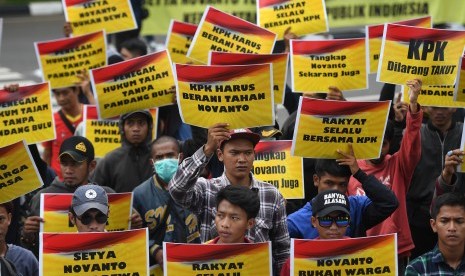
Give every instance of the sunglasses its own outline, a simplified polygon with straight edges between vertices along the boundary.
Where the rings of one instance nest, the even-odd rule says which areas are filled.
[[[87,225],[91,224],[94,220],[99,224],[104,224],[107,222],[108,218],[108,216],[100,212],[94,217],[89,213],[84,213],[82,216],[78,217],[77,217],[81,222],[83,225]]]
[[[333,217],[329,216],[325,216],[323,217],[319,217],[317,218],[320,226],[325,228],[329,228],[334,222],[339,227],[346,227],[349,225],[350,221],[350,217],[348,216],[341,216]]]

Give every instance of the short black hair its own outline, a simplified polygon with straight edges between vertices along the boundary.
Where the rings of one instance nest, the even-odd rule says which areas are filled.
[[[320,177],[324,175],[326,173],[333,176],[342,177],[350,177],[352,174],[349,166],[347,165],[339,165],[336,161],[335,159],[317,159],[315,166],[315,170],[316,174]]]
[[[258,195],[258,191],[254,188],[250,189],[250,188],[238,185],[228,185],[220,190],[217,194],[216,199],[216,206],[217,210],[221,201],[226,200],[232,204],[239,207],[245,211],[247,215],[247,219],[254,218],[257,216],[260,209],[260,200]]]
[[[181,152],[181,146],[178,140],[175,138],[171,136],[164,135],[152,141],[150,145],[150,149],[152,150],[153,146],[164,143],[169,142],[174,143],[179,153]]]
[[[1,203],[0,206],[0,207],[4,207],[5,208],[7,213],[11,213],[12,214],[14,210],[14,205],[12,201],[8,201],[8,202]]]
[[[125,41],[121,44],[120,49],[125,48],[134,55],[139,56],[143,56],[147,54],[147,46],[145,42],[138,38],[133,38]]]
[[[462,195],[457,193],[449,192],[448,192],[437,197],[431,209],[431,216],[434,220],[435,219],[439,213],[441,207],[446,206],[462,207],[465,211],[465,197]]]

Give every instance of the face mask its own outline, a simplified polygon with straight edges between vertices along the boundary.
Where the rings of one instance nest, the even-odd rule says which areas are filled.
[[[176,172],[178,167],[178,163],[179,163],[178,159],[174,159],[170,158],[172,159],[164,159],[154,162],[154,166],[155,172],[165,183],[168,183],[172,178]]]

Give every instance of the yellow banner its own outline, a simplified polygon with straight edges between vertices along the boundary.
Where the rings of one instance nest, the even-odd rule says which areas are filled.
[[[291,66],[292,88],[293,92],[327,92],[329,86],[336,86],[343,91],[358,89],[366,89],[368,85],[368,66],[366,41],[363,37],[357,39],[313,40],[291,40],[290,50],[291,52]]]
[[[465,24],[465,2],[462,0],[447,0],[447,4],[442,0],[331,0],[325,2],[328,20],[331,28],[363,26],[377,24],[383,24],[387,22],[392,22],[430,15],[434,19],[435,23],[440,23],[453,22],[461,24]],[[197,24],[200,22],[205,6],[206,1],[198,0],[173,0],[167,1],[145,0],[145,6],[149,11],[149,18],[144,21],[142,32],[145,35],[149,34],[154,35],[165,35],[168,29],[169,25],[171,19]],[[257,8],[256,1],[244,0],[234,0],[230,1],[208,1],[217,8],[251,22],[256,22],[256,12]]]
[[[45,223],[41,224],[41,232],[77,232],[76,228],[69,219],[68,216],[69,209],[71,205],[73,194],[62,194],[42,193],[41,198],[40,215],[45,221]],[[128,230],[130,226],[130,218],[132,211],[132,193],[114,193],[108,195],[110,211],[106,229],[108,231],[117,231]]]
[[[460,103],[465,102],[465,56],[463,56],[460,60],[459,66],[460,70],[458,74],[458,79],[456,84],[454,88],[454,101],[456,101]]]
[[[42,84],[20,87],[18,91],[12,92],[0,90],[0,118],[1,122],[0,133],[0,147],[12,144],[23,139],[29,144],[37,143],[55,139],[55,133],[53,113],[52,109],[50,88],[48,83],[42,83]]]
[[[453,85],[455,84],[459,60],[463,53],[465,42],[465,31],[459,31],[436,29],[432,29],[400,25],[392,24],[386,24],[384,32],[382,49],[378,71],[377,81],[403,85],[409,80],[416,78],[421,79],[424,85]]]
[[[176,64],[177,88],[177,100],[182,120],[188,124],[207,128],[218,122],[228,122],[231,129],[259,126],[273,125],[275,120],[273,98],[271,70],[271,64],[215,66],[193,65],[184,65]]]
[[[271,242],[253,243],[229,244],[177,244],[164,242],[164,269],[165,275],[169,276],[174,275],[193,276],[204,275],[207,271],[209,275],[238,275],[245,276],[272,275],[271,260]]]
[[[98,105],[99,118],[109,118],[132,111],[173,104],[175,95],[170,89],[175,85],[170,57],[167,51],[163,50],[155,53],[132,59],[105,67],[92,70],[90,72],[92,86],[95,93]]]
[[[36,167],[28,148],[24,140],[14,144],[0,148],[0,203],[6,202],[33,191],[43,186],[42,180]]]
[[[223,12],[212,7],[207,6],[187,54],[188,57],[204,64],[207,64],[209,50],[214,51],[263,54],[271,54],[273,49],[276,38],[276,34],[273,33],[256,25],[239,18]]]
[[[287,74],[287,66],[289,58],[288,53],[272,54],[267,55],[265,54],[244,54],[238,53],[216,52],[210,52],[209,63],[211,65],[246,65],[268,63],[272,63],[273,77],[274,104],[284,104],[284,96],[286,84]]]
[[[191,43],[197,29],[197,25],[172,20],[170,24],[166,41],[166,48],[168,49],[171,59],[173,63],[177,63],[186,64],[193,63],[193,60],[186,56]]]
[[[336,152],[339,149],[345,152],[349,151],[348,143],[352,144],[355,155],[357,159],[373,159],[379,157],[384,136],[384,132],[390,105],[390,101],[378,102],[354,102],[322,100],[301,97],[297,114],[296,127],[292,148],[292,155],[313,158],[337,159],[342,157]]]
[[[384,24],[378,25],[366,26],[365,30],[366,36],[369,42],[369,55],[370,73],[377,73],[380,55],[381,51],[382,41],[384,29]],[[431,28],[432,24],[431,15],[423,17],[401,21],[395,22],[392,23],[403,25],[414,26],[418,27]]]
[[[106,65],[106,45],[105,34],[102,30],[95,33],[86,35],[43,42],[36,42],[35,45],[36,54],[42,74],[43,81],[49,81],[52,89],[72,86],[80,81],[77,75],[83,70],[101,67]]]
[[[147,228],[128,231],[81,233],[40,233],[40,243],[41,245],[39,259],[41,276],[84,275],[102,276],[115,275],[149,275],[148,250],[148,235]]]
[[[335,240],[309,240],[291,239],[291,271],[290,275],[300,276],[301,275],[376,275],[380,274],[387,275],[397,275],[397,247],[396,234],[389,235]]]
[[[271,31],[277,34],[279,39],[283,39],[284,33],[287,28],[291,26],[291,31],[298,36],[315,33],[328,32],[328,22],[326,13],[325,0],[258,0],[258,10],[257,19],[258,25]]]
[[[418,103],[422,106],[450,107],[457,108],[465,108],[465,101],[454,101],[454,86],[422,86],[421,92],[418,98]],[[409,103],[409,97],[408,92],[409,90],[407,86],[402,86],[401,90],[404,102]],[[462,90],[465,86],[463,86]]]
[[[260,141],[255,148],[255,160],[253,166],[253,173],[256,178],[274,185],[286,199],[299,199],[304,198],[303,164],[303,159],[300,157],[291,155],[291,151],[292,141]]]
[[[88,34],[103,29],[108,34],[129,30],[138,28],[133,12],[130,0],[63,0],[66,21],[71,23],[73,35],[79,35]]]

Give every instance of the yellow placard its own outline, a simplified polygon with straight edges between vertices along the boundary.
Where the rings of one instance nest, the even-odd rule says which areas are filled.
[[[148,108],[169,105],[174,103],[174,93],[171,89],[175,84],[172,69],[172,64],[168,52],[164,50],[159,52],[154,53],[129,60],[98,69],[91,70],[90,74],[92,86],[95,93],[98,104],[98,108],[99,118],[109,118],[129,112]]]
[[[397,247],[396,234],[359,238],[332,240],[325,239],[309,240],[291,239],[291,271],[290,275],[307,275],[310,271],[317,275],[375,275],[379,274],[390,275],[397,275]]]
[[[105,66],[107,61],[106,52],[106,46],[105,33],[101,31],[94,33],[75,37],[35,43],[35,48],[40,68],[42,72],[42,77],[44,81],[49,81],[52,89],[72,86],[81,81],[77,76],[81,71]]]
[[[256,25],[239,18],[223,12],[212,7],[207,6],[187,54],[188,57],[204,64],[207,64],[209,50],[214,51],[263,54],[271,54],[273,49],[276,38],[276,34],[273,33]]]
[[[454,101],[456,101],[460,103],[465,101],[465,56],[463,56],[460,60],[459,66],[460,70],[458,74],[458,80],[454,88]]]
[[[314,40],[291,40],[290,44],[291,58],[291,67],[292,89],[295,92],[327,92],[329,86],[335,86],[344,91],[358,89],[365,89],[368,85],[368,69],[366,40],[362,38],[356,39]]]
[[[291,31],[298,36],[315,33],[328,32],[328,22],[326,14],[325,1],[321,0],[258,0],[258,10],[257,19],[258,25],[275,33],[278,35],[278,39],[283,39],[284,33],[287,28],[291,26]]]
[[[0,204],[9,201],[35,190],[43,186],[43,183],[28,148],[27,148],[24,140],[8,146],[0,148]]]
[[[103,29],[108,34],[129,30],[137,28],[137,24],[135,19],[130,0],[63,0],[66,21],[71,23],[73,35],[87,34]]]
[[[191,59],[186,56],[191,43],[197,29],[197,25],[172,20],[170,24],[166,41],[166,48],[168,49],[172,62],[186,64],[193,63],[192,59]]]
[[[69,219],[68,216],[69,209],[71,205],[73,194],[60,194],[42,193],[41,198],[40,215],[46,222],[41,224],[41,232],[76,232],[76,228]],[[108,194],[109,208],[110,212],[106,228],[107,231],[117,231],[128,230],[130,226],[130,218],[132,211],[132,193],[114,193]]]
[[[291,155],[291,151],[292,141],[283,141],[260,141],[255,148],[255,160],[253,166],[253,173],[256,178],[274,185],[279,191],[285,199],[304,199],[303,162],[303,158]]]
[[[209,64],[214,65],[240,65],[251,64],[272,63],[273,73],[273,82],[274,100],[274,104],[284,104],[284,96],[286,84],[287,74],[287,66],[289,58],[288,53],[272,54],[245,54],[239,53],[217,52],[210,52]]]
[[[321,100],[301,97],[299,103],[296,122],[296,126],[292,148],[292,154],[299,156],[311,158],[317,158],[336,159],[342,156],[336,152],[339,149],[345,152],[349,151],[348,143],[352,144],[355,155],[357,159],[373,159],[379,157],[384,136],[384,132],[390,105],[390,101],[378,102],[354,102]]]
[[[271,260],[271,242],[264,242],[260,243],[221,244],[185,244],[163,243],[164,269],[165,275],[169,276],[173,275],[194,276],[205,273],[207,267],[214,267],[215,275],[239,275],[243,276],[272,275]]]
[[[54,120],[51,102],[51,95],[50,88],[48,83],[34,85],[21,87],[15,92],[0,90],[0,116],[1,120],[0,135],[0,147],[12,144],[23,139],[29,144],[47,141],[55,139],[55,135]]]
[[[366,26],[365,30],[366,36],[368,40],[369,46],[369,55],[370,73],[377,73],[380,55],[381,51],[382,41],[384,28],[384,24],[378,25]],[[432,23],[431,16],[427,16],[423,17],[395,22],[393,23],[404,25],[421,27],[428,28],[432,28]]]
[[[418,98],[418,103],[422,106],[449,107],[456,108],[465,108],[465,101],[454,101],[454,86],[422,86],[421,92]],[[401,90],[404,102],[409,103],[409,88],[406,86],[402,86]]]
[[[455,84],[459,60],[463,53],[465,42],[465,31],[460,31],[424,28],[392,24],[385,25],[380,61],[378,70],[377,81],[403,85],[409,80],[416,78],[421,79],[424,85],[453,85]]]
[[[39,259],[41,276],[84,275],[95,275],[99,276],[112,275],[149,275],[148,248],[148,235],[147,228],[129,231],[81,233],[40,233],[40,252]]]
[[[184,65],[176,64],[177,86],[177,100],[182,120],[188,124],[207,128],[219,122],[227,122],[232,129],[275,124],[272,84],[272,71],[271,64],[214,66],[194,65]]]

